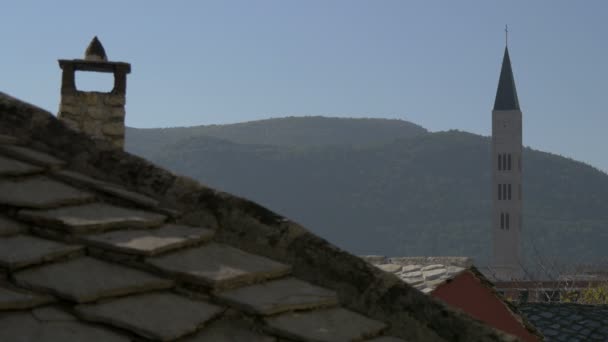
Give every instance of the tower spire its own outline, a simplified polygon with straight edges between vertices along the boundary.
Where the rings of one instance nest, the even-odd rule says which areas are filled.
[[[502,65],[498,86],[494,106],[494,110],[520,110],[513,74],[508,49],[506,45]]]
[[[507,48],[508,44],[508,26],[506,23],[505,28],[505,45]]]

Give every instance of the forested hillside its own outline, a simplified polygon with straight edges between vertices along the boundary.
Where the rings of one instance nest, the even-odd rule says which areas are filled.
[[[391,120],[331,119],[314,117],[277,119],[233,125],[149,130],[128,129],[126,148],[178,173],[193,177],[210,186],[252,199],[300,223],[339,246],[358,254],[409,255],[459,255],[475,257],[477,265],[485,265],[490,255],[490,138],[457,131],[430,133],[419,126],[403,121]],[[529,260],[541,253],[543,257],[571,262],[590,262],[608,258],[608,176],[588,165],[558,156],[526,148],[524,152],[524,249]]]

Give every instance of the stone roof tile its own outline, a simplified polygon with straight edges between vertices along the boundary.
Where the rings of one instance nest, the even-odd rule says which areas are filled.
[[[251,254],[227,245],[215,243],[210,243],[205,245],[176,252],[156,257],[148,258],[147,262],[166,273],[175,275],[180,280],[197,283],[217,289],[233,288],[237,286],[254,283],[283,276],[290,272],[290,266],[263,257]]]
[[[384,323],[372,320],[354,312],[339,308],[334,308],[325,310],[318,310],[310,312],[296,312],[284,314],[265,319],[270,330],[278,333],[284,337],[307,341],[325,341],[329,342],[348,341],[354,341],[377,336],[387,327]]]
[[[226,291],[218,294],[219,298],[235,305],[255,314],[270,315],[288,311],[311,309],[329,306],[334,306],[338,304],[338,300],[335,292],[328,290],[294,278],[283,278],[285,279],[276,280]]]
[[[82,246],[71,245],[27,235],[18,235],[0,238],[0,266],[12,270],[46,262],[65,257],[66,256],[79,254],[82,250]]]
[[[103,203],[93,203],[84,205],[64,207],[55,209],[45,210],[23,210],[19,211],[19,217],[40,225],[49,225],[64,229],[73,233],[89,233],[108,230],[113,230],[121,228],[147,228],[160,226],[165,220],[167,216],[151,212],[121,207]]]
[[[118,296],[169,288],[173,286],[173,281],[148,274],[141,271],[87,257],[82,257],[76,259],[51,264],[40,267],[28,269],[14,274],[17,284],[29,288],[36,289],[42,292],[48,292],[69,300],[80,303],[90,302],[103,298]]]
[[[76,312],[85,319],[95,322],[100,322],[132,331],[141,336],[152,340],[171,341],[195,332],[206,322],[222,313],[223,308],[206,302],[191,299],[171,293],[161,292],[136,295],[88,305],[81,305],[76,307]]]
[[[92,200],[93,196],[86,192],[74,188],[63,183],[58,182],[45,177],[31,177],[25,179],[0,181],[0,204],[3,204],[15,207],[34,208],[51,208],[66,205],[80,204],[88,202]]]
[[[198,227],[192,227],[172,224],[168,224],[156,229],[121,230],[108,232],[100,234],[84,236],[83,239],[97,246],[114,250],[126,253],[139,254],[149,256],[161,254],[170,251],[198,244],[211,239],[214,233],[212,230]]]
[[[42,168],[17,160],[13,158],[7,157],[0,155],[0,176],[21,176],[41,172]]]

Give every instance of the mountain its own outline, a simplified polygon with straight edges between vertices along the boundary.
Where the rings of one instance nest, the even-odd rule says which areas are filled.
[[[359,145],[363,146],[386,143],[401,138],[417,136],[427,133],[426,129],[407,121],[392,119],[346,119],[311,116],[309,117],[293,117],[279,118],[225,125],[215,125],[158,129],[127,129],[128,140],[126,142],[128,150],[140,155],[151,155],[157,150],[165,146],[175,144],[188,138],[202,136],[218,138],[242,144],[256,144],[301,147],[308,147],[332,145]]]
[[[490,209],[490,138],[454,131],[431,133],[419,126],[400,120],[350,119],[311,117],[275,119],[233,125],[141,130],[132,128],[127,131],[127,149],[178,173],[190,176],[210,186],[254,200],[300,223],[339,246],[357,254],[412,255],[460,255],[474,257],[478,266],[486,265],[491,254]],[[545,260],[582,263],[608,259],[605,246],[608,241],[608,175],[588,165],[555,155],[526,148],[523,156],[524,178],[524,226],[522,240],[528,260]]]

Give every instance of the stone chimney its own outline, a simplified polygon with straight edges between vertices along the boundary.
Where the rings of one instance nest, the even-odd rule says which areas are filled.
[[[109,142],[112,147],[123,150],[125,130],[126,76],[131,70],[130,64],[122,62],[109,62],[104,49],[98,38],[94,37],[86,50],[84,59],[64,60],[59,60],[59,65],[62,70],[61,100],[59,108],[58,118],[72,128],[90,135],[94,139],[99,141],[104,140]],[[109,93],[103,92],[88,92],[76,90],[75,77],[75,71],[87,71],[113,73],[114,77],[114,87]]]

